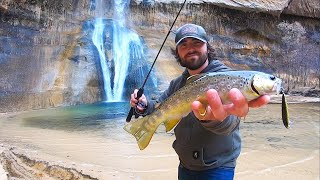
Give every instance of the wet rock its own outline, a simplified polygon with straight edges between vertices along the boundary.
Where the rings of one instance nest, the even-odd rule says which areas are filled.
[[[291,91],[291,94],[294,95],[298,95],[308,97],[313,97],[320,98],[320,89],[318,88],[311,88],[305,87],[307,88],[299,88]]]
[[[14,152],[14,148],[10,148],[12,149],[4,150],[0,155],[0,161],[3,167],[7,174],[7,179],[31,179],[29,180],[38,179],[75,179],[94,180],[98,179],[88,175],[84,174],[78,170],[73,168],[69,168],[58,165],[50,164],[49,162],[36,160],[32,159],[25,155]]]

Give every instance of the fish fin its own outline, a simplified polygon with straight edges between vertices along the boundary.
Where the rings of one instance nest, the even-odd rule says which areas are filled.
[[[187,78],[186,84],[193,82],[198,79],[201,78],[207,74],[194,74],[196,75],[192,75]]]
[[[178,119],[173,119],[164,121],[164,125],[166,129],[166,132],[168,132],[172,130],[179,122],[181,119],[182,118],[176,118]]]
[[[282,92],[282,107],[281,105],[282,111],[282,118],[284,126],[288,129],[290,128],[291,121],[290,123],[289,118],[289,116],[288,107],[284,92]]]
[[[124,126],[124,130],[133,135],[136,139],[140,150],[142,150],[146,148],[150,142],[153,135],[156,129],[149,131],[148,129],[144,128],[143,122],[150,118],[147,115],[146,117],[138,119],[138,120],[130,122]]]

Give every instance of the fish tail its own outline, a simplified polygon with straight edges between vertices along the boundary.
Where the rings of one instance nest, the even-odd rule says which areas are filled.
[[[157,128],[152,128],[148,129],[144,127],[144,122],[148,120],[150,118],[147,116],[145,117],[129,123],[124,126],[124,130],[131,134],[136,138],[138,146],[139,146],[140,150],[142,150],[146,148],[150,142],[153,135],[156,129]]]
[[[177,118],[179,119],[173,119],[165,121],[164,120],[164,125],[166,129],[166,132],[168,132],[172,130],[179,122],[181,119],[182,118]]]

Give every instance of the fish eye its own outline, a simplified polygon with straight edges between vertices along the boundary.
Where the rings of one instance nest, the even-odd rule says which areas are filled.
[[[275,80],[277,78],[274,76],[270,76],[270,80]]]

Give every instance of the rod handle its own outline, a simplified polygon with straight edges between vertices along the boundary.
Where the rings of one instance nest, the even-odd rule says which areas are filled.
[[[126,119],[126,122],[130,122],[132,117],[134,113],[134,107],[131,107],[131,108]],[[143,88],[140,88],[137,93],[137,97],[136,98],[137,100],[142,96],[143,92]]]

